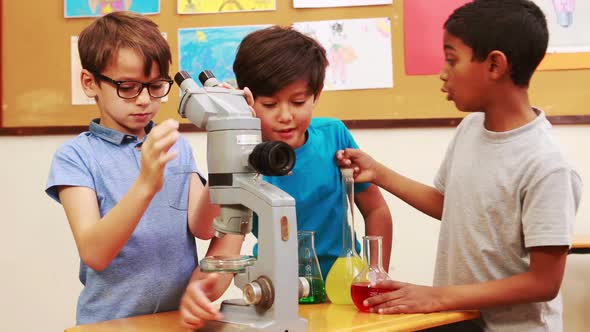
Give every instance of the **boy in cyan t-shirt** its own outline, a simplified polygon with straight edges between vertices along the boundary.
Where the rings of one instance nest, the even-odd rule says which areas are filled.
[[[317,41],[291,28],[274,26],[253,32],[244,38],[239,47],[233,67],[239,88],[249,88],[254,96],[253,108],[260,120],[263,138],[270,141],[283,141],[295,149],[296,163],[291,175],[279,177],[263,177],[268,181],[286,192],[296,199],[297,229],[314,231],[316,248],[324,280],[343,247],[342,230],[345,210],[343,197],[345,190],[341,183],[341,175],[334,156],[338,150],[358,147],[351,134],[340,120],[325,118],[312,118],[312,112],[318,102],[323,86],[327,62],[325,50]],[[376,185],[359,184],[355,186],[355,202],[365,221],[365,235],[383,235],[383,245],[384,269],[388,269],[391,250],[392,221],[389,209]],[[209,299],[215,299],[207,289],[215,282],[211,281],[188,287],[192,301],[183,302],[181,312],[185,321],[194,323],[190,327],[198,327],[206,320],[220,318],[218,310],[209,303]],[[252,233],[257,234],[257,224]]]
[[[340,171],[335,162],[335,152],[342,149],[358,147],[351,134],[340,120],[327,118],[312,118],[312,112],[319,100],[322,91],[327,63],[325,50],[317,41],[291,28],[275,26],[253,32],[244,38],[239,47],[233,66],[239,88],[249,87],[254,97],[253,108],[261,122],[262,134],[266,140],[285,142],[295,149],[296,157],[295,167],[289,176],[275,177],[265,177],[265,180],[275,185],[295,198],[296,204],[298,230],[315,231],[316,250],[324,280],[343,247],[341,228],[345,209],[342,198],[346,189],[342,187]],[[390,212],[378,188],[374,185],[358,184],[355,189],[355,202],[365,220],[365,235],[383,235],[383,245],[384,269],[388,269],[391,250],[392,224]],[[257,223],[253,232],[257,234]]]

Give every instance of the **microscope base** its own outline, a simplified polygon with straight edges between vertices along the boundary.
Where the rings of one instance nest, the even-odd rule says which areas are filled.
[[[242,332],[263,332],[267,331],[302,332],[307,331],[307,320],[298,316],[293,320],[280,321],[276,320],[272,320],[257,311],[255,306],[244,304],[242,300],[227,300],[223,301],[221,310],[225,318],[220,321],[209,321],[200,331]]]

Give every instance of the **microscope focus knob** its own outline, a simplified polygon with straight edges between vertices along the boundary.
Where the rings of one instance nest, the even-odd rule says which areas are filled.
[[[259,303],[262,298],[262,290],[260,285],[258,282],[254,281],[246,285],[243,289],[243,296],[244,300],[247,304],[254,305]]]
[[[265,309],[269,309],[272,305],[274,301],[274,290],[271,281],[266,277],[262,276],[257,279],[244,286],[243,291],[243,298],[246,303],[252,305],[256,305],[261,307]]]

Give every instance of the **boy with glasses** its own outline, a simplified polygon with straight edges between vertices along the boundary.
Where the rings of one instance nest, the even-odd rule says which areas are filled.
[[[169,93],[172,83],[168,73],[171,60],[170,48],[154,22],[140,15],[127,12],[115,12],[97,19],[81,33],[78,46],[82,65],[81,82],[85,95],[95,98],[101,117],[92,121],[89,130],[62,145],[54,156],[46,190],[47,194],[63,205],[81,258],[79,278],[84,286],[77,304],[77,324],[81,324],[177,309],[182,294],[191,277],[200,278],[194,238],[209,239],[213,236],[212,220],[219,208],[211,205],[204,180],[198,172],[189,143],[179,134],[177,121],[167,120],[156,126],[152,120],[160,109],[161,98]],[[240,238],[229,236],[212,240],[208,255],[238,254],[241,244]],[[220,287],[227,287],[228,282],[220,282]]]

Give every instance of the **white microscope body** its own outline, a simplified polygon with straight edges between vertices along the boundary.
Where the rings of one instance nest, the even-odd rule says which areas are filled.
[[[255,263],[235,275],[234,282],[244,293],[243,299],[234,299],[223,301],[221,308],[224,317],[222,321],[212,321],[205,326],[205,330],[222,331],[263,331],[298,332],[307,330],[307,321],[298,315],[298,287],[297,228],[295,201],[290,195],[261,179],[259,173],[267,175],[285,175],[292,169],[295,159],[294,151],[284,142],[262,142],[260,120],[253,116],[242,91],[216,87],[217,82],[210,72],[203,72],[199,77],[205,88],[199,87],[188,73],[181,71],[174,76],[183,93],[178,110],[179,114],[207,132],[207,157],[211,203],[221,205],[221,216],[214,221],[216,236],[220,237],[227,233],[246,234],[252,231],[252,210],[259,217],[258,258]]]

